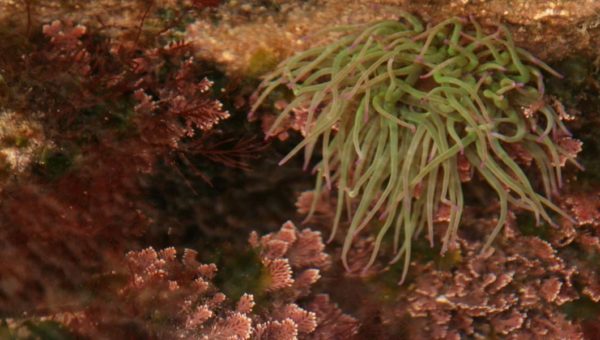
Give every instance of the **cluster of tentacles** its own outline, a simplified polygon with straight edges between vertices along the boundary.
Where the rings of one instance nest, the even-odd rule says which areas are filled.
[[[316,196],[325,188],[337,187],[337,209],[332,236],[336,233],[344,211],[351,217],[343,248],[343,261],[357,235],[366,229],[378,229],[375,247],[369,265],[373,263],[390,233],[396,262],[404,257],[404,278],[410,261],[411,239],[426,231],[433,246],[434,215],[444,206],[449,210],[449,224],[442,242],[443,253],[456,238],[464,203],[459,163],[465,163],[477,172],[497,193],[500,205],[498,221],[487,242],[487,247],[505,224],[509,205],[532,212],[537,219],[552,223],[550,211],[569,217],[549,199],[561,186],[561,164],[568,160],[576,164],[574,158],[556,141],[570,134],[561,121],[562,117],[545,99],[542,71],[560,77],[557,73],[525,50],[515,46],[507,29],[501,25],[491,34],[471,19],[451,18],[434,26],[424,27],[418,19],[403,13],[400,20],[336,28],[342,34],[335,41],[297,54],[283,62],[262,82],[252,113],[279,86],[288,86],[294,96],[271,127],[270,135],[294,114],[301,120],[304,139],[280,163],[285,162],[303,149],[307,167],[316,148],[323,156],[317,165]],[[508,150],[511,144],[525,150],[538,167],[545,194],[538,193],[519,164],[510,157]]]

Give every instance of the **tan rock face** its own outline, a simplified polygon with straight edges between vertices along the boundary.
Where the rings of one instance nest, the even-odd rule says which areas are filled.
[[[453,0],[447,1],[433,0],[421,3],[409,3],[405,1],[399,1],[406,4],[405,8],[418,14],[426,21],[438,21],[450,16],[475,16],[480,23],[503,23],[507,25],[513,34],[516,44],[524,46],[539,57],[548,61],[557,60],[573,53],[581,53],[598,54],[594,49],[600,39],[600,2],[592,0],[556,0],[552,1],[540,0],[495,0],[489,1],[467,0]],[[390,4],[399,2],[392,0],[381,0],[381,2]]]
[[[335,33],[323,31],[336,26],[365,23],[377,20],[398,18],[399,6],[385,6],[387,10],[381,10],[383,6],[363,1],[348,1],[334,0],[301,2],[286,0],[268,8],[264,5],[251,5],[243,1],[231,1],[221,6],[210,21],[208,17],[200,19],[188,27],[187,38],[196,46],[200,56],[223,64],[229,73],[256,76],[274,66],[281,60],[299,50],[303,50],[329,39],[335,39]]]
[[[194,42],[200,56],[223,64],[229,73],[257,76],[293,52],[305,49],[326,38],[336,37],[323,33],[323,29],[340,25],[355,24],[397,17],[398,10],[405,10],[419,15],[425,22],[437,22],[452,16],[473,16],[483,24],[495,24],[499,22],[508,25],[518,45],[525,46],[539,57],[547,61],[558,60],[572,53],[597,54],[594,48],[600,40],[600,1],[590,0],[440,0],[418,1],[396,0],[277,0],[252,2],[232,0],[224,2],[218,9],[205,10],[198,16],[198,20],[190,25],[185,39]],[[88,25],[99,20],[107,33],[119,35],[119,28],[136,25],[147,6],[143,1],[126,1],[105,0],[78,4],[68,7],[55,0],[51,0],[30,6],[31,20],[37,23],[46,23],[65,15],[75,22]],[[27,20],[26,15],[16,19],[11,13],[27,13],[26,1],[0,0],[0,20]],[[172,0],[154,1],[154,6],[164,8],[171,6]],[[148,17],[147,27],[157,18]]]
[[[426,22],[438,22],[452,16],[474,17],[482,24],[506,24],[512,32],[517,45],[525,46],[537,56],[547,61],[558,60],[572,53],[596,54],[594,47],[600,39],[600,2],[592,0],[575,1],[571,0],[548,1],[544,0],[494,0],[490,1],[470,0],[438,0],[422,1],[388,0],[353,1],[341,0],[314,0],[305,2],[282,0],[276,6],[254,5],[239,1],[231,1],[220,7],[214,16],[219,20],[200,19],[188,27],[188,37],[198,48],[200,55],[223,64],[228,72],[257,75],[255,71],[269,65],[257,65],[257,56],[273,64],[296,51],[305,49],[336,35],[324,34],[323,29],[341,25],[364,23],[376,20],[396,18],[399,10],[405,10],[419,15]]]

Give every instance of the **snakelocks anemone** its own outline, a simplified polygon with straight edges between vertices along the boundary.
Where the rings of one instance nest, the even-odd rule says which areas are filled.
[[[456,239],[464,203],[461,172],[465,165],[473,169],[496,192],[499,202],[499,217],[487,240],[487,247],[506,223],[509,206],[532,212],[537,219],[552,224],[551,212],[569,217],[549,199],[561,186],[561,165],[567,160],[575,164],[574,155],[561,147],[556,140],[569,135],[561,116],[545,98],[543,72],[560,77],[556,72],[525,50],[515,46],[508,30],[499,25],[491,35],[473,20],[454,18],[426,27],[414,16],[404,13],[399,20],[335,28],[341,35],[336,41],[298,53],[283,62],[260,85],[252,112],[279,86],[288,86],[294,97],[276,119],[267,135],[272,135],[295,112],[304,112],[301,129],[305,138],[280,162],[285,162],[303,149],[307,166],[315,149],[320,148],[322,157],[315,168],[317,176],[312,212],[324,187],[337,189],[337,208],[331,238],[337,232],[342,216],[348,214],[350,220],[343,247],[342,259],[347,268],[347,253],[358,234],[370,230],[376,232],[375,247],[368,266],[372,265],[388,236],[394,252],[393,262],[404,259],[402,281],[406,276],[411,255],[411,240],[425,230],[433,246],[435,214],[442,208],[449,211],[449,223],[442,240],[442,254]],[[514,146],[528,153],[539,171],[544,194],[538,193],[522,168],[508,153]]]

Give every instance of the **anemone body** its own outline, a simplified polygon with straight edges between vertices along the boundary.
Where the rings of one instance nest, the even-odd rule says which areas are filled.
[[[341,35],[336,41],[300,53],[281,63],[261,84],[253,111],[279,86],[288,86],[295,97],[280,114],[267,134],[271,134],[294,112],[301,110],[305,113],[303,124],[304,139],[283,159],[282,164],[303,149],[307,165],[315,149],[320,148],[321,158],[315,168],[317,174],[315,199],[325,187],[337,189],[337,209],[332,232],[333,238],[344,215],[350,216],[343,247],[343,263],[355,237],[363,232],[375,231],[377,235],[370,265],[376,258],[383,243],[390,239],[395,256],[393,262],[404,259],[403,279],[410,261],[411,240],[425,231],[433,246],[435,215],[446,208],[448,225],[442,240],[442,252],[446,251],[456,238],[464,203],[461,175],[466,165],[488,183],[498,196],[500,210],[497,225],[488,238],[488,246],[505,223],[510,205],[529,211],[539,219],[552,223],[550,211],[566,216],[550,199],[561,186],[561,161],[570,157],[555,141],[560,136],[569,135],[558,114],[545,100],[543,72],[560,76],[525,50],[515,46],[507,29],[499,25],[493,33],[487,32],[474,21],[452,18],[433,26],[426,27],[415,17],[404,13],[398,21],[383,21],[370,24],[339,28]],[[544,194],[538,193],[518,163],[509,154],[512,145],[516,145],[530,155],[540,174]]]

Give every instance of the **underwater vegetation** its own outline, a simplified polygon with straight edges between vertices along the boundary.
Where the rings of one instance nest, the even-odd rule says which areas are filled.
[[[600,191],[597,173],[600,60],[596,48],[600,33],[594,1],[546,0],[469,2],[458,0],[411,2],[396,0],[283,0],[239,1],[192,0],[0,1],[0,272],[0,339],[596,339],[600,333]]]
[[[4,314],[30,310],[35,306],[40,310],[63,305],[65,297],[58,297],[84,282],[90,270],[95,272],[112,257],[120,258],[127,244],[144,233],[152,225],[153,207],[143,200],[148,178],[162,162],[191,170],[189,159],[195,159],[194,154],[220,151],[215,148],[210,149],[206,137],[213,127],[230,115],[211,94],[213,82],[207,79],[204,70],[191,58],[188,48],[181,44],[162,44],[155,40],[146,44],[111,40],[95,28],[56,20],[39,27],[38,32],[29,37],[21,34],[18,28],[3,35],[7,44],[12,39],[19,42],[0,58],[0,67],[8,89],[0,104],[0,164],[6,166],[8,174],[0,179],[0,241],[3,257],[20,259],[2,263],[3,280],[0,284],[0,313]],[[222,152],[224,161],[228,152]]]
[[[105,275],[105,281],[114,283],[101,289],[102,295],[90,303],[85,310],[54,315],[51,319],[65,324],[79,335],[89,339],[102,338],[128,339],[133,338],[202,339],[252,339],[275,340],[305,338],[323,339],[328,338],[348,338],[357,332],[358,324],[355,319],[345,314],[324,294],[315,294],[310,291],[320,278],[320,270],[326,268],[330,263],[328,255],[323,252],[324,247],[320,233],[305,229],[301,231],[288,221],[278,231],[261,236],[253,232],[249,238],[250,251],[243,251],[238,257],[244,257],[244,270],[237,268],[239,282],[230,282],[244,293],[236,295],[219,287],[217,273],[219,268],[213,263],[200,263],[196,250],[186,249],[179,256],[176,249],[171,247],[156,251],[152,247],[127,253],[125,262],[120,270]],[[303,309],[295,302],[301,299],[309,301]],[[106,306],[106,299],[115,303]]]
[[[392,263],[404,259],[402,281],[406,277],[411,257],[411,241],[425,232],[432,247],[434,243],[434,220],[442,218],[449,222],[442,239],[442,253],[454,247],[465,201],[462,183],[476,173],[496,193],[500,207],[496,224],[490,232],[484,250],[488,247],[506,223],[509,207],[531,212],[539,224],[542,220],[554,226],[553,214],[570,217],[550,199],[562,186],[561,168],[568,162],[578,165],[574,159],[580,144],[574,140],[562,121],[569,118],[558,102],[552,102],[545,96],[544,73],[557,77],[562,77],[526,50],[515,46],[508,29],[500,25],[492,32],[485,31],[474,19],[452,18],[433,26],[425,26],[414,16],[404,13],[400,21],[382,21],[364,25],[352,25],[331,29],[339,35],[337,39],[299,53],[282,62],[260,85],[250,117],[273,91],[286,86],[292,93],[292,97],[267,132],[267,137],[276,136],[280,130],[294,126],[305,137],[279,164],[284,163],[303,150],[307,169],[314,153],[320,153],[321,158],[314,167],[316,174],[315,198],[325,190],[337,189],[337,205],[330,240],[335,237],[345,213],[350,219],[342,250],[342,261],[348,269],[347,253],[362,232],[373,229],[377,235],[372,254],[364,270],[371,266],[390,236],[394,255]],[[543,190],[536,189],[536,181],[529,180],[524,166],[513,159],[509,153],[515,150],[526,154],[537,170]],[[318,207],[316,198],[308,213],[309,217]]]

